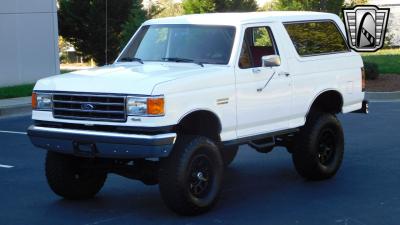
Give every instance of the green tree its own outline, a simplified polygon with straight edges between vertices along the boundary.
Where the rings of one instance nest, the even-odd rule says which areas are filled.
[[[342,8],[344,5],[345,0],[275,0],[273,4],[273,8],[277,10],[301,10],[314,11],[327,12],[334,13],[340,16]]]
[[[136,1],[129,0],[133,2],[132,3],[132,4],[129,16],[127,20],[122,26],[121,36],[119,44],[121,46],[125,46],[126,44],[130,39],[136,31],[146,19],[152,16],[152,13],[156,14],[158,9],[154,7],[150,7],[149,11],[146,13],[142,6],[142,1],[140,1],[134,0]]]
[[[183,14],[183,10],[182,5],[180,2],[176,2],[175,0],[158,0],[156,4],[160,11],[159,13],[153,16],[153,17],[158,18],[167,17],[178,16]]]
[[[257,2],[254,0],[215,0],[215,11],[218,12],[250,12],[257,11],[258,7]]]
[[[183,0],[182,4],[183,8],[184,14],[202,13],[217,12],[246,12],[257,11],[258,7],[255,0]]]
[[[266,2],[264,5],[259,8],[259,11],[271,11],[275,8],[273,7],[274,5],[273,3],[275,2]]]
[[[292,10],[305,10],[306,6],[307,8],[307,4],[308,3],[297,0],[274,0],[272,5],[273,9],[278,10],[285,10],[283,11]]]
[[[212,0],[185,0],[182,3],[182,7],[185,15],[186,14],[191,14],[206,13],[215,12],[215,2]]]
[[[345,4],[345,7],[352,7],[358,5],[364,5],[368,3],[368,0],[349,0],[351,1],[347,1]]]
[[[59,0],[59,25],[60,35],[67,41],[73,44],[77,51],[82,53],[86,58],[93,58],[98,65],[103,65],[114,61],[121,47],[121,42],[126,41],[128,33],[132,33],[137,28],[139,24],[145,20],[145,13],[142,8],[141,0],[128,0],[108,1],[107,14],[107,30],[106,27],[106,0]],[[106,43],[108,47],[106,53]],[[107,52],[107,61],[106,59]]]

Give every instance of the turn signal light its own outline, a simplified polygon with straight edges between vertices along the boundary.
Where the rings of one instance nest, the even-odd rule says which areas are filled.
[[[32,100],[31,98],[32,109],[36,109],[37,107],[37,94],[36,93],[32,93]]]
[[[164,98],[148,98],[147,101],[147,114],[152,115],[163,115],[164,113]]]

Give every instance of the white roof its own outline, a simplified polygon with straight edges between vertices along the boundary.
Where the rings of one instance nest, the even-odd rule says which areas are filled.
[[[339,18],[335,14],[327,13],[316,12],[296,11],[269,11],[267,12],[236,13],[220,13],[198,14],[185,15],[176,17],[170,17],[154,19],[149,20],[144,23],[145,25],[154,24],[197,24],[220,25],[233,25],[233,26],[250,23],[267,22],[288,22],[293,21],[316,20],[320,20],[327,19],[336,20]]]

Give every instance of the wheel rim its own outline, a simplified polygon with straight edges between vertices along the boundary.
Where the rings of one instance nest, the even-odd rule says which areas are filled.
[[[189,192],[194,196],[198,198],[201,198],[207,195],[210,191],[214,174],[213,173],[213,169],[211,165],[211,161],[209,157],[205,155],[197,155],[192,159],[189,171],[190,171],[188,180]]]
[[[321,132],[321,135],[319,136],[318,149],[318,156],[319,162],[323,165],[327,166],[331,164],[335,157],[336,145],[336,136],[333,130],[328,128]]]
[[[74,160],[72,164],[72,171],[73,169],[72,176],[73,180],[77,182],[84,180],[92,179],[94,176],[93,170],[86,166],[84,166],[84,163],[77,161],[79,160]]]

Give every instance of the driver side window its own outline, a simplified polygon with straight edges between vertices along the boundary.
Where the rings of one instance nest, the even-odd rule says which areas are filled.
[[[278,51],[275,44],[271,29],[268,27],[250,27],[245,30],[244,38],[241,50],[239,61],[239,67],[242,69],[252,68],[257,67],[261,67],[262,63],[261,59],[263,56],[274,55],[279,55]]]

